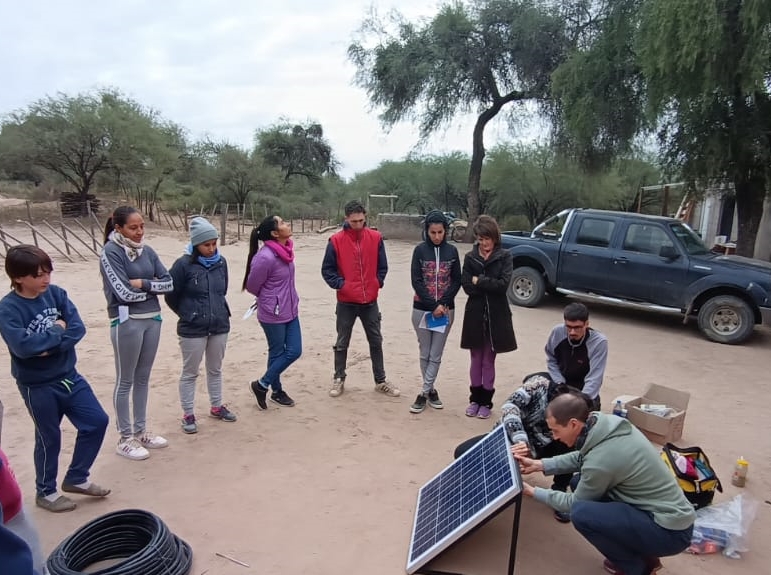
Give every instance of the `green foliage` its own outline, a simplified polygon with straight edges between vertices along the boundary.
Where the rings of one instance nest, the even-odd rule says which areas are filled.
[[[380,119],[387,128],[403,120],[418,121],[422,140],[449,124],[457,114],[472,111],[479,115],[472,137],[472,155],[468,173],[468,211],[471,218],[478,216],[480,205],[480,182],[485,152],[483,136],[486,124],[510,102],[545,101],[548,96],[551,73],[563,59],[566,43],[562,21],[546,3],[529,0],[480,0],[466,3],[457,1],[442,4],[434,19],[416,24],[407,22],[397,13],[389,24],[373,16],[362,24],[360,38],[349,46],[348,55],[357,67],[356,81],[365,91],[374,107],[381,109]]]
[[[268,164],[281,169],[285,183],[293,176],[300,176],[317,185],[324,175],[334,175],[339,164],[333,154],[331,146],[324,137],[322,125],[316,123],[296,124],[284,121],[278,124],[256,132],[255,137],[257,154]]]

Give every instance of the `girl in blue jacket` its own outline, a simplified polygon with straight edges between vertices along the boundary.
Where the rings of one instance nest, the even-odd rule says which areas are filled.
[[[268,389],[272,389],[270,399],[281,406],[292,407],[296,403],[284,392],[280,378],[281,374],[302,355],[301,329],[298,315],[299,299],[295,285],[295,271],[292,232],[290,225],[277,216],[266,217],[251,233],[245,276],[241,287],[254,295],[257,317],[265,333],[268,344],[268,354],[267,369],[264,375],[250,384],[260,410],[268,409],[266,401]],[[262,248],[258,249],[260,241],[264,242]]]
[[[227,422],[234,422],[237,418],[222,402],[222,367],[230,326],[230,312],[226,299],[228,284],[228,266],[217,247],[218,233],[215,227],[204,218],[198,217],[190,221],[190,243],[186,254],[176,260],[170,271],[174,286],[174,291],[165,295],[166,303],[178,317],[177,330],[183,362],[179,385],[180,400],[183,413],[181,424],[184,432],[190,434],[196,433],[198,429],[194,409],[195,388],[200,364],[205,355],[206,378],[210,404],[209,416]]]

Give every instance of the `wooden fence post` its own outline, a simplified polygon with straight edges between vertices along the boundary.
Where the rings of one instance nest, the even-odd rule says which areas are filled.
[[[221,245],[224,245],[226,238],[227,224],[227,220],[229,204],[223,203],[221,206],[221,226],[220,241]]]
[[[75,238],[87,248],[92,251],[95,255],[99,257],[100,255],[99,251],[95,250],[91,245],[84,240],[79,237],[76,232],[71,229],[62,222],[62,226],[70,232],[71,236]],[[90,236],[89,231],[76,219],[72,220],[76,223],[87,236]]]
[[[28,222],[32,225],[31,205],[29,200],[25,202],[27,212]],[[35,227],[32,227],[32,233],[34,245],[39,248],[38,239],[36,233]]]
[[[88,199],[86,203],[87,205],[87,210],[89,215],[90,227],[90,235],[91,235],[95,251],[99,248],[96,240],[96,235],[94,229],[94,220],[96,220],[96,217],[93,212],[91,208],[91,203]],[[99,223],[97,220],[97,224]]]
[[[68,257],[70,254],[70,244],[66,237],[58,233],[54,227],[45,220],[43,220],[43,224],[47,226],[51,231],[55,235],[64,242],[67,255]],[[72,246],[72,250],[83,260],[87,260],[79,251]],[[62,224],[62,230],[63,234],[66,234],[66,230]]]
[[[69,261],[73,263],[72,258],[63,252],[59,247],[40,232],[37,232],[43,240],[44,240],[50,245],[58,252]],[[32,230],[34,236],[35,229],[33,225],[27,222],[23,222]]]

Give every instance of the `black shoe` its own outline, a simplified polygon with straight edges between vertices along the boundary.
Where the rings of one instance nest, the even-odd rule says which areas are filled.
[[[424,411],[426,406],[427,398],[422,393],[417,396],[415,402],[410,406],[409,411],[414,414],[420,413]]]
[[[255,396],[258,406],[259,410],[267,410],[267,405],[266,401],[267,393],[267,389],[260,384],[259,379],[251,382],[250,386],[252,391]]]
[[[570,523],[571,520],[569,512],[565,512],[555,511],[554,516],[557,521],[561,523]]]
[[[289,407],[293,407],[296,403],[282,390],[272,393],[270,399],[272,401],[282,406]]]
[[[443,404],[439,397],[438,392],[433,388],[428,394],[427,399],[428,397],[428,405],[435,409],[443,409]]]

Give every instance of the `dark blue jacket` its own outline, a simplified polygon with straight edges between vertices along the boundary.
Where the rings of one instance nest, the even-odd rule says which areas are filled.
[[[14,291],[7,294],[0,302],[0,333],[7,345],[11,355],[11,373],[20,385],[40,385],[56,383],[75,375],[76,358],[75,345],[84,337],[86,330],[75,306],[69,299],[65,290],[51,283],[45,292],[32,299],[22,297]],[[66,329],[55,323],[59,318],[66,323]]]
[[[191,338],[228,333],[230,329],[230,310],[226,300],[228,285],[228,272],[227,263],[224,257],[217,263],[208,268],[199,263],[193,256],[186,254],[176,260],[169,272],[173,281],[174,291],[165,295],[165,300],[170,309],[178,316],[177,336]]]

